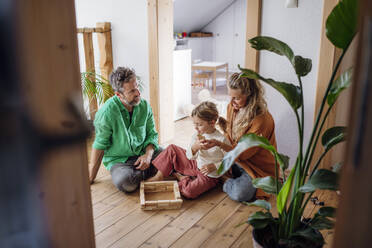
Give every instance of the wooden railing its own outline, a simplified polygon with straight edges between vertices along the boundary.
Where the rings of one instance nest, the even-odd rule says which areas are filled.
[[[97,23],[95,28],[78,28],[77,33],[83,33],[83,39],[85,58],[86,71],[95,73],[94,55],[93,40],[93,33],[97,34],[98,43],[100,56],[99,55],[100,60],[99,67],[101,76],[109,81],[109,76],[113,69],[112,39],[111,36],[111,22],[104,22],[102,23]],[[97,99],[92,99],[89,104],[90,116],[93,120],[98,107],[97,104]],[[92,76],[91,80],[96,80]]]

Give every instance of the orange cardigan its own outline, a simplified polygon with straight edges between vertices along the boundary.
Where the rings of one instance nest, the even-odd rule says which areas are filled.
[[[275,177],[275,160],[272,154],[268,151],[262,148],[258,147],[254,147],[243,152],[235,162],[245,170],[252,178],[252,179],[262,177],[271,176]],[[241,136],[245,134],[252,133],[262,136],[268,139],[271,144],[276,148],[275,127],[274,121],[270,113],[268,111],[255,117],[251,122],[244,132],[242,132]],[[228,123],[227,132],[227,137],[233,146],[234,148],[241,137],[236,140],[232,140],[232,126],[237,113],[234,109],[230,103],[227,109],[227,119]],[[256,192],[256,198],[260,199],[265,198],[269,198],[269,195],[259,188]]]

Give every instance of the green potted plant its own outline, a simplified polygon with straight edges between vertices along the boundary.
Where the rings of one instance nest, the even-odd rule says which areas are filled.
[[[274,217],[270,211],[272,207],[268,201],[258,200],[247,204],[260,207],[264,209],[251,215],[247,221],[253,228],[253,236],[258,244],[262,247],[323,247],[324,239],[319,230],[333,228],[334,224],[330,218],[335,215],[335,208],[329,207],[321,207],[313,217],[308,219],[303,218],[304,211],[315,190],[338,190],[338,174],[336,170],[318,169],[319,165],[323,158],[332,147],[346,139],[346,127],[336,126],[325,131],[321,137],[321,141],[324,151],[319,158],[314,158],[314,152],[320,138],[325,121],[340,93],[350,85],[352,74],[350,69],[344,72],[336,79],[336,73],[345,54],[356,33],[357,21],[357,0],[341,0],[329,15],[326,22],[326,34],[328,39],[337,47],[343,50],[331,76],[312,131],[310,140],[304,150],[304,94],[301,78],[305,76],[311,71],[312,65],[311,60],[300,56],[295,56],[291,48],[283,42],[271,37],[258,36],[248,41],[255,50],[266,50],[288,58],[297,75],[299,86],[266,78],[251,70],[240,68],[242,76],[263,81],[278,90],[285,98],[293,109],[298,125],[299,147],[297,158],[287,178],[284,172],[289,166],[289,157],[283,154],[278,153],[268,140],[263,137],[252,134],[248,134],[242,137],[237,146],[225,156],[217,172],[222,173],[227,171],[242,152],[252,147],[261,147],[270,151],[274,157],[278,166],[274,177],[257,178],[253,180],[254,186],[263,190],[268,193],[276,195],[276,205],[278,216]],[[282,178],[280,178],[279,167],[282,172]],[[327,111],[323,114],[327,104]]]
[[[88,100],[90,108],[90,115],[91,119],[94,119],[94,116],[100,106],[105,103],[108,99],[114,95],[114,91],[111,86],[108,80],[102,76],[96,73],[92,72],[81,72],[81,81],[83,96]],[[139,76],[136,76],[140,91],[143,92],[143,82]]]

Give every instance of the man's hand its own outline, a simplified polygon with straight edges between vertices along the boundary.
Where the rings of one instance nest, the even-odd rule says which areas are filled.
[[[93,184],[95,179],[95,176],[91,175],[93,174],[91,173],[90,172],[89,179],[90,184]]]
[[[136,167],[137,165],[136,169],[143,170],[147,170],[145,169],[149,168],[151,161],[152,156],[147,155],[149,154],[145,154],[139,157],[138,158],[134,164]]]
[[[210,173],[216,170],[216,168],[215,164],[211,164],[213,163],[202,166],[202,169],[201,167],[200,171],[204,176],[206,176]]]
[[[91,157],[91,161],[89,165],[90,172],[89,176],[89,180],[90,184],[93,184],[99,169],[104,153],[104,152],[105,151],[92,148]]]

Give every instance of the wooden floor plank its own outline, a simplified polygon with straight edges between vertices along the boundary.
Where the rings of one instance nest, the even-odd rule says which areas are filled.
[[[193,205],[193,201],[185,201],[180,209],[174,210],[164,210],[158,211],[146,221],[127,234],[117,241],[113,245],[109,246],[113,248],[134,247],[138,247],[150,237],[157,232],[188,209]]]
[[[166,226],[160,231],[150,238],[145,241],[140,247],[145,248],[155,247],[159,248],[163,248],[168,247],[178,239],[196,223],[221,202],[227,196],[219,189],[215,189],[203,195],[198,199],[193,201],[193,205],[178,217]]]
[[[253,230],[252,226],[249,226],[249,224],[246,228],[234,242],[230,247],[233,248],[251,248],[253,247],[252,236],[252,230]]]
[[[170,247],[181,247],[179,248],[188,247],[199,247],[214,233],[223,226],[230,217],[237,211],[240,206],[240,203],[234,201],[227,197],[221,202],[221,203],[206,215],[190,229],[179,239]]]
[[[116,207],[127,199],[127,197],[123,192],[119,191],[115,192],[113,192],[110,196],[99,202],[93,205],[93,213],[94,219],[95,219],[106,213],[112,209]]]
[[[94,223],[95,225],[95,231],[96,235],[100,234],[102,231],[109,227],[113,225],[129,214],[136,210],[140,208],[139,205],[139,195],[138,193],[136,194],[130,194],[126,195],[126,199],[122,203],[95,219]]]
[[[99,248],[109,247],[118,240],[134,229],[139,226],[158,212],[159,211],[144,211],[137,207],[136,209],[127,215],[123,218],[122,218],[114,224],[110,226],[97,235],[96,236],[96,247]]]
[[[243,232],[247,229],[248,225],[245,223],[250,215],[257,211],[260,211],[260,208],[256,207],[250,207],[245,205],[241,205],[234,215],[223,225],[223,227],[218,230],[205,241],[202,245],[202,247],[207,247],[214,248],[219,246],[222,247],[230,247],[241,234]]]

